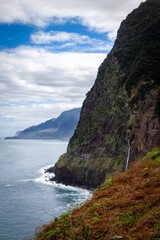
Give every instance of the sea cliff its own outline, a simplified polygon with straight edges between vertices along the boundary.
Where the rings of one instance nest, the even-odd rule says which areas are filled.
[[[91,90],[88,92],[81,111],[80,120],[73,136],[70,140],[67,151],[64,155],[62,155],[54,167],[55,179],[64,183],[90,187],[95,187],[103,182],[107,178],[113,176],[115,172],[123,170],[125,167],[128,150],[131,146],[131,151],[129,165],[134,161],[138,160],[154,147],[160,145],[160,43],[160,33],[159,29],[160,23],[160,4],[159,0],[147,0],[136,9],[122,22],[113,48],[101,65],[100,65],[95,83]]]
[[[80,206],[61,216],[50,223],[41,227],[35,234],[34,240],[53,239],[84,239],[88,240],[101,239],[147,240],[160,239],[160,135],[160,32],[159,28],[160,24],[160,0],[147,0],[136,9],[122,22],[113,48],[99,68],[95,84],[87,95],[82,108],[80,116],[80,120],[74,134],[69,143],[67,153],[63,154],[51,171],[55,173],[55,180],[64,183],[83,186],[91,188],[100,185],[93,193],[92,198]],[[129,164],[129,170],[126,164],[126,159]],[[125,169],[125,172],[117,173]]]

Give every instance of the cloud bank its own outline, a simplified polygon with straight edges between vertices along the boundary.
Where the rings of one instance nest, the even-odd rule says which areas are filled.
[[[50,24],[61,24],[67,21],[72,20],[72,22],[77,21],[81,24],[93,30],[100,32],[108,32],[110,39],[114,37],[121,21],[125,18],[128,13],[139,5],[143,1],[139,0],[113,0],[115,1],[107,0],[71,0],[67,1],[67,5],[65,0],[40,0],[36,1],[30,0],[7,0],[3,1],[0,1],[0,23],[13,23],[17,22],[25,24],[30,24],[35,25],[40,27],[44,27]]]
[[[48,100],[63,101],[61,100],[68,101],[72,99],[83,99],[86,92],[92,85],[94,81],[98,67],[106,55],[107,54],[95,53],[79,53],[69,52],[53,53],[41,48],[23,47],[14,49],[0,52],[0,60],[1,64],[0,79],[1,79],[0,86],[4,94],[0,96],[1,103],[2,102],[29,101],[27,100],[36,101],[44,101]]]
[[[107,55],[99,52],[107,52],[112,48],[112,43],[107,38],[114,40],[121,21],[135,8],[143,1],[139,0],[68,0],[4,0],[0,0],[0,24],[20,24],[35,27],[30,36],[30,42],[25,43],[31,46],[26,45],[10,49],[1,48],[0,55],[1,68],[0,75],[0,130],[1,128],[0,136],[5,136],[5,129],[9,129],[12,136],[17,130],[21,130],[34,124],[37,124],[50,118],[57,117],[62,111],[81,106],[86,94],[93,85],[98,67]],[[65,23],[69,23],[70,26],[84,26],[88,35],[83,34],[80,29],[79,33],[69,32],[65,28]],[[100,40],[92,36],[101,36],[101,32],[103,36]],[[106,35],[106,42],[103,40]],[[60,28],[56,28],[59,24]],[[93,32],[98,34],[92,34]]]
[[[95,53],[77,53],[69,52],[53,53],[41,48],[23,47],[0,52],[1,71],[0,72],[0,87],[1,91],[0,98],[1,105],[0,110],[0,114],[3,119],[20,119],[24,122],[27,118],[29,123],[36,124],[40,122],[56,116],[57,117],[62,111],[76,107],[80,107],[87,91],[90,89],[93,84],[96,77],[96,73],[99,65],[105,57],[105,54]]]
[[[109,42],[107,44],[106,42],[99,39],[93,38],[90,37],[86,35],[82,35],[77,33],[73,33],[61,31],[51,31],[47,32],[41,31],[39,31],[31,35],[31,42],[35,44],[42,45],[53,44],[51,48],[55,50],[72,49],[72,51],[81,52],[86,52],[104,51],[108,51],[112,49],[113,44]]]

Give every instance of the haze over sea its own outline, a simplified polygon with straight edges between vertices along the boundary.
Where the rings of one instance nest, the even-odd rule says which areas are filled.
[[[47,223],[51,220],[67,211],[78,203],[85,200],[89,195],[89,191],[82,189],[44,181],[50,177],[46,174],[44,174],[45,168],[54,164],[62,153],[66,152],[68,142],[61,141],[23,140],[0,140],[0,217],[0,239],[7,240],[20,240],[31,237],[34,233],[36,227],[44,223]]]

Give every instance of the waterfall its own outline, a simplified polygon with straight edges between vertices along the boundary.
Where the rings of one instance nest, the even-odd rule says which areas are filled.
[[[127,156],[125,169],[127,170],[128,169],[128,165],[130,158],[131,146],[130,146],[128,150],[128,155]]]

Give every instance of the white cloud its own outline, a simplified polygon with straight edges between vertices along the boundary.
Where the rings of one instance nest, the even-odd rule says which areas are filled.
[[[43,48],[22,46],[14,49],[1,51],[0,56],[1,67],[0,76],[0,115],[1,119],[0,128],[3,132],[11,126],[11,131],[17,131],[32,125],[46,120],[53,117],[57,117],[62,111],[81,106],[86,93],[93,85],[98,67],[105,57],[105,54],[95,53],[83,53],[86,52],[106,51],[111,49],[111,45],[102,41],[88,36],[75,33],[59,32],[52,31],[48,32],[40,31],[31,36],[32,42],[36,44],[49,44]],[[16,23],[29,24],[37,26],[41,29],[52,23],[54,30],[54,24],[62,24],[68,21],[73,24],[78,22],[92,30],[106,33],[109,39],[114,40],[120,23],[126,16],[126,15],[140,4],[143,0],[68,0],[9,0],[0,0],[0,23]],[[67,52],[53,53],[52,50],[59,51],[71,50],[75,52]]]
[[[110,32],[107,34],[107,36],[110,40],[114,40],[116,38],[117,34],[117,30],[114,30]]]
[[[74,98],[84,98],[87,89],[91,87],[94,81],[97,69],[100,64],[104,58],[106,54],[92,53],[75,53],[71,52],[55,53],[50,52],[46,50],[40,48],[24,47],[14,49],[0,52],[0,57],[1,67],[0,78],[3,89],[6,92],[0,96],[0,100],[15,101],[24,101],[28,100],[29,95],[32,99],[32,101],[46,101],[46,99],[51,100],[66,100]]]
[[[113,44],[111,43],[107,43],[99,39],[88,37],[90,36],[85,35],[81,35],[76,33],[72,33],[61,31],[51,31],[47,32],[41,31],[39,31],[31,35],[31,39],[32,43],[37,44],[54,44],[56,41],[56,45],[52,46],[52,48],[57,49],[62,49],[71,48],[72,46],[72,51],[79,51],[83,52],[88,51],[106,51],[111,50]]]
[[[31,34],[31,39],[33,43],[40,44],[47,44],[53,42],[66,42],[71,41],[82,44],[91,43],[92,41],[92,40],[89,36],[77,34],[78,33],[72,33],[61,31],[62,32],[54,31],[47,32],[40,31],[34,34]]]
[[[26,102],[6,104],[0,104],[1,113],[3,113],[3,118],[1,115],[0,126],[0,137],[13,136],[18,131],[23,130],[31,126],[36,125],[50,119],[58,116],[64,111],[83,106],[81,101],[69,102],[65,101],[67,102],[59,102],[49,103],[51,102],[44,103],[36,102],[32,103]]]
[[[31,24],[43,27],[50,23],[61,24],[66,21],[70,19],[76,18],[82,24],[90,28],[100,32],[108,32],[111,34],[117,30],[121,21],[125,18],[127,14],[139,5],[143,0],[83,0],[68,0],[70,1],[62,0],[40,0],[36,1],[30,0],[6,0],[4,1],[0,1],[0,23],[7,23],[20,22],[26,24]]]
[[[20,121],[26,121],[28,125],[37,124],[44,121],[54,117],[56,117],[61,114],[62,111],[68,110],[74,108],[81,107],[83,102],[77,101],[73,102],[46,102],[48,103],[32,102],[34,103],[25,102],[14,104],[16,103],[6,104],[1,104],[1,111],[3,111],[3,118],[6,119],[14,119]]]
[[[3,103],[0,108],[0,114],[2,118],[9,119],[15,119],[25,121],[27,118],[29,123],[32,119],[32,124],[40,122],[56,116],[66,109],[70,109],[81,106],[83,100],[84,100],[86,92],[90,89],[93,84],[96,77],[96,73],[99,66],[105,57],[105,54],[95,53],[75,53],[71,52],[53,53],[40,48],[24,47],[18,48],[0,52],[0,60],[1,64],[0,79],[1,88],[0,97],[0,102]]]

